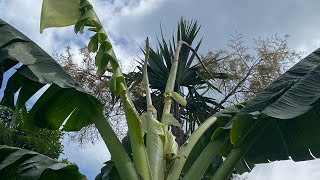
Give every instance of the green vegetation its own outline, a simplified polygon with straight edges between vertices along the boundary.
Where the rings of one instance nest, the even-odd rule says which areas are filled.
[[[84,179],[85,177],[78,172],[78,167],[71,164],[67,165],[58,161],[33,151],[11,147],[4,145],[0,145],[0,159],[1,163],[0,170],[0,177],[4,179],[63,179],[67,177],[71,179]]]
[[[179,79],[179,65],[181,57],[190,55],[181,53],[189,49],[196,57],[195,50],[185,41],[181,38],[170,51],[174,59],[166,59],[171,65],[163,91],[163,108],[159,109],[153,105],[152,96],[150,88],[151,80],[148,75],[149,68],[154,60],[149,59],[154,51],[150,50],[148,39],[146,40],[145,57],[142,70],[143,74],[141,85],[146,96],[146,102],[145,113],[139,114],[132,100],[126,79],[121,70],[111,44],[101,23],[95,13],[91,4],[86,0],[65,1],[61,0],[43,0],[41,19],[41,31],[49,27],[57,27],[74,25],[76,33],[88,30],[94,33],[88,45],[89,51],[96,52],[95,61],[98,76],[103,76],[107,70],[113,74],[108,79],[108,85],[110,92],[121,100],[129,130],[128,135],[121,143],[105,117],[103,113],[103,105],[94,97],[86,92],[61,66],[30,40],[5,22],[0,19],[0,32],[5,35],[0,40],[0,57],[2,74],[9,69],[19,63],[23,64],[9,80],[1,104],[13,109],[15,113],[21,112],[23,123],[22,128],[29,131],[36,127],[52,129],[56,130],[60,128],[66,131],[76,131],[88,125],[94,123],[111,153],[112,158],[101,171],[96,179],[142,179],[146,180],[161,179],[175,180],[180,179],[205,179],[224,180],[229,178],[234,171],[241,172],[252,169],[255,164],[269,162],[269,160],[282,160],[291,158],[296,161],[301,161],[313,159],[309,151],[316,157],[320,157],[319,124],[319,118],[318,114],[319,106],[320,83],[319,79],[320,69],[320,49],[314,52],[302,60],[274,81],[252,100],[232,106],[215,109],[214,114],[202,122],[179,148],[174,136],[169,130],[169,125],[177,125],[175,115],[178,111],[171,111],[176,107],[185,106],[187,101],[175,84]],[[28,159],[33,158],[36,153],[0,145],[0,155],[0,177],[28,177],[36,179],[42,178],[47,179],[46,175],[76,179],[84,178],[77,171],[76,165],[56,165],[54,161],[42,164]],[[44,84],[52,84],[28,112],[24,104],[35,92],[42,88]],[[201,142],[204,136],[206,141],[201,149],[195,145]],[[14,94],[20,89],[16,105],[14,105]],[[36,166],[40,170],[33,176],[33,170]],[[209,70],[205,69],[205,75],[213,76]],[[173,101],[181,105],[172,107]],[[41,160],[46,161],[42,154]],[[185,66],[188,72],[189,66]]]
[[[37,128],[32,131],[28,132],[22,130],[22,125],[20,124],[17,126],[13,126],[9,124],[12,119],[12,113],[9,109],[2,107],[0,110],[0,144],[3,145],[12,146],[25,149],[31,150],[50,157],[54,159],[58,159],[59,155],[63,152],[63,147],[60,141],[62,134],[59,130],[50,130]]]

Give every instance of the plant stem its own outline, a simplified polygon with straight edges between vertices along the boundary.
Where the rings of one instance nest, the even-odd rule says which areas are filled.
[[[128,128],[128,132],[132,149],[134,166],[137,170],[138,174],[141,175],[144,180],[150,180],[151,178],[150,168],[148,158],[147,152],[144,141],[143,134],[141,126],[141,121],[139,115],[136,110],[131,98],[126,84],[125,81],[119,81],[121,82],[117,83],[117,88],[121,88],[123,89],[120,93],[120,98],[123,105],[127,122]],[[114,73],[118,73],[118,77],[116,77],[120,79],[122,78],[124,79],[122,72],[117,61],[115,60],[110,62]]]
[[[177,71],[178,65],[179,56],[182,44],[184,44],[184,41],[179,41],[176,48],[175,54],[171,67],[169,75],[166,86],[165,93],[164,105],[161,122],[168,126],[168,124],[163,123],[165,122],[164,119],[167,114],[170,114],[172,100],[170,95],[169,95],[174,89],[176,78]]]
[[[113,73],[117,73],[119,80],[119,84],[117,81],[117,88],[122,89],[120,93],[120,98],[123,105],[127,122],[130,141],[132,149],[134,165],[137,170],[139,175],[141,175],[144,180],[151,180],[151,175],[149,162],[147,152],[144,141],[143,134],[141,126],[141,121],[138,113],[133,103],[125,81],[117,60],[114,59],[110,61],[113,71]]]
[[[134,167],[132,162],[124,148],[114,132],[112,128],[102,113],[100,116],[96,118],[94,123],[102,137],[110,153],[121,178],[122,179],[126,179],[139,180],[138,174],[137,173]]]
[[[144,180],[150,180],[151,178],[150,167],[146,148],[144,142],[139,116],[135,109],[129,109],[133,107],[134,107],[133,103],[128,92],[126,91],[127,92],[122,92],[120,95],[121,100],[123,103],[124,108],[127,121],[129,135],[133,154],[133,158],[135,167]]]
[[[148,158],[150,166],[151,176],[153,180],[159,180],[164,179],[164,158],[163,141],[161,140],[159,135],[155,128],[157,125],[154,119],[153,112],[154,108],[152,104],[152,100],[151,95],[149,84],[147,68],[148,64],[149,54],[149,40],[147,37],[146,42],[146,50],[143,76],[146,90],[147,110],[147,138],[146,142]]]
[[[240,147],[232,149],[231,151],[223,163],[211,179],[212,180],[226,180],[231,174],[239,160],[244,157],[247,152],[249,151],[252,146],[259,138],[265,129],[265,128],[269,126],[272,121],[272,120],[265,118],[259,118],[257,123],[254,127],[254,129],[250,129],[250,134],[246,136],[249,137],[253,137],[252,139],[248,139],[247,138],[246,143],[241,144]]]
[[[215,117],[210,117],[202,124],[198,127],[198,128],[183,145],[179,150],[177,155],[177,159],[175,160],[167,178],[169,180],[174,180],[179,179],[179,177],[183,168],[184,165],[190,153],[197,142],[200,138],[206,131],[206,130],[214,124],[217,120],[217,118]]]
[[[196,160],[193,164],[192,166],[187,173],[184,178],[184,180],[188,180],[201,179],[201,178],[204,174],[208,168],[214,158],[218,153],[219,151],[227,141],[228,137],[229,136],[223,136],[222,138],[211,141],[209,143]]]
[[[145,82],[144,81],[146,88],[146,93],[147,107],[153,106],[152,105],[152,101],[150,89],[149,84],[148,73],[147,69],[148,65],[149,53],[149,40],[147,36],[146,43],[146,52],[144,66],[144,70],[143,74]],[[147,112],[151,114],[149,115],[152,115],[152,112],[147,109]]]
[[[249,148],[249,144],[248,146],[243,145],[241,148],[232,149],[231,151],[223,163],[219,168],[215,174],[211,179],[212,180],[225,180],[230,177],[231,174],[235,166],[238,162],[245,154],[249,149],[251,146]]]
[[[139,116],[134,105],[130,96],[126,82],[125,81],[120,85],[117,84],[118,88],[123,88],[123,90],[120,94],[120,98],[123,104],[124,109],[128,127],[128,131],[132,149],[134,166],[140,176],[145,180],[151,180],[151,175],[147,152],[144,142],[140,120]],[[118,71],[121,75],[118,77],[124,77],[121,70],[113,49],[111,49],[113,55],[113,60],[109,60],[112,67],[113,73]],[[102,32],[106,35],[106,32],[103,27],[98,17],[97,19],[101,27]],[[125,87],[119,87],[123,85]]]

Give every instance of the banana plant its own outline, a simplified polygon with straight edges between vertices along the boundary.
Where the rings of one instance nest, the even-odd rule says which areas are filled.
[[[168,131],[171,124],[177,124],[171,112],[171,105],[172,99],[185,106],[186,102],[174,89],[180,52],[182,45],[186,45],[190,49],[190,45],[183,41],[179,41],[171,67],[170,72],[164,94],[165,94],[163,111],[161,121],[156,121],[156,111],[152,104],[147,73],[147,61],[149,57],[149,46],[147,46],[146,58],[144,67],[144,79],[143,83],[145,86],[147,97],[147,113],[139,116],[133,104],[125,81],[109,40],[99,20],[94,11],[92,6],[88,1],[66,2],[63,7],[78,6],[78,8],[70,9],[65,8],[61,9],[62,1],[44,1],[43,6],[41,26],[41,31],[45,28],[49,27],[70,25],[75,23],[75,32],[83,32],[85,26],[88,26],[90,31],[95,32],[90,41],[88,47],[91,52],[97,52],[96,59],[96,64],[98,68],[97,72],[98,76],[104,74],[108,66],[111,66],[113,74],[109,81],[109,87],[112,92],[120,97],[124,106],[129,132],[129,137],[131,144],[133,158],[133,164],[137,171],[135,174],[130,174],[119,167],[119,161],[112,155],[114,163],[122,179],[126,178],[125,173],[132,178],[142,177],[144,179],[163,179],[168,176],[168,173],[171,168],[167,168],[167,161],[172,161],[176,158],[183,157],[187,157],[194,145],[201,136],[218,118],[212,117],[198,129],[199,131],[189,140],[187,148],[182,148],[183,154],[179,155],[174,136]],[[103,125],[95,122],[98,129],[102,131]],[[144,136],[146,133],[146,142],[144,142]],[[104,141],[111,141],[105,137]],[[49,8],[51,13],[47,13]],[[62,16],[64,13],[69,15]]]
[[[209,143],[208,145],[215,147],[215,152],[210,154],[215,154],[219,153],[227,157],[216,173],[212,178],[223,179],[227,178],[246,153],[247,155],[244,160],[248,164],[253,164],[258,162],[266,162],[266,157],[257,162],[257,153],[254,157],[248,158],[251,152],[256,152],[257,139],[265,137],[264,133],[269,134],[268,130],[275,131],[279,137],[276,139],[281,139],[282,144],[288,141],[282,132],[281,127],[278,123],[277,119],[283,119],[282,123],[288,119],[292,120],[308,112],[313,104],[317,99],[316,92],[311,92],[310,96],[299,96],[297,93],[301,94],[307,91],[306,86],[300,85],[306,89],[296,88],[300,91],[290,89],[296,82],[297,76],[301,77],[305,64],[297,64],[298,68],[293,71],[289,71],[272,84],[259,96],[254,99],[244,108],[240,111],[222,128],[218,128],[213,134],[212,139],[214,146]],[[168,179],[177,179],[180,175],[186,159],[194,145],[203,133],[216,121],[216,117],[211,117],[200,126],[185,144],[181,147],[176,155],[178,158],[174,160],[167,176]],[[164,105],[161,122],[161,126],[169,127],[166,118],[170,115],[172,98],[178,100],[178,93],[174,92],[174,88],[178,66],[180,49],[184,43],[188,48],[188,44],[180,40],[175,50],[174,60],[172,62],[170,71],[164,94]],[[94,12],[91,5],[87,1],[83,1],[80,7],[83,14],[77,22],[75,20],[75,31],[81,31],[84,25],[93,26],[88,29],[97,32],[91,39],[89,46],[94,46],[93,51],[98,51],[99,43],[103,44],[103,40],[98,43],[95,37],[99,36],[102,26]],[[158,167],[153,167],[149,164],[152,178],[157,178],[156,173]],[[270,160],[279,159],[280,148],[275,153],[276,157],[269,156]],[[150,108],[147,101],[148,114],[153,114],[154,119],[154,108]],[[147,84],[147,91],[149,88],[146,72],[144,69],[145,84]],[[307,101],[305,109],[299,107],[300,103]],[[147,139],[147,153],[149,158],[153,157],[148,149],[148,137]],[[304,160],[311,157],[305,154],[299,159]],[[314,77],[309,80],[304,83],[314,82],[311,84],[315,86]],[[305,143],[301,143],[299,147],[306,150]],[[133,155],[135,154],[134,147],[134,143],[131,141]],[[315,61],[308,57],[302,62],[309,61]],[[147,121],[148,123],[152,115],[147,115]],[[115,56],[111,57],[110,62],[115,61]],[[292,130],[288,134],[292,135],[296,132]],[[287,147],[287,152],[289,150],[286,144],[278,147]],[[317,144],[317,141],[312,141],[311,145]],[[287,153],[285,157],[288,158],[291,153]],[[206,157],[199,155],[200,160]],[[318,90],[316,86],[310,90]],[[131,128],[128,121],[129,133]],[[283,114],[278,110],[284,110]],[[155,156],[162,154],[158,152]],[[102,61],[97,59],[97,63]],[[281,97],[285,95],[291,97]],[[262,103],[265,107],[260,107]],[[145,69],[147,64],[145,60]],[[282,115],[287,113],[291,115]],[[294,160],[300,160],[295,158],[293,157]],[[87,22],[85,24],[83,18]],[[130,133],[130,141],[132,136]],[[146,53],[147,58],[149,53]],[[273,126],[274,122],[277,125]],[[99,63],[97,64],[99,69]]]
[[[185,46],[182,47],[180,53],[176,80],[174,90],[187,98],[186,99],[188,103],[186,107],[182,106],[177,103],[174,103],[173,114],[180,124],[189,124],[185,126],[184,125],[185,133],[180,133],[181,129],[177,128],[172,132],[181,137],[176,137],[180,145],[185,141],[188,136],[189,132],[193,132],[196,126],[199,126],[204,120],[208,118],[212,108],[211,107],[218,104],[213,98],[205,97],[203,94],[196,92],[200,90],[205,91],[211,90],[220,92],[217,88],[212,85],[210,81],[219,78],[221,79],[226,77],[226,74],[222,73],[210,73],[207,71],[208,76],[204,77],[199,74],[198,66],[202,65],[201,58],[196,54],[201,44],[202,40],[201,40],[196,44],[195,49]],[[171,67],[175,54],[175,47],[179,41],[184,41],[191,46],[193,44],[200,29],[197,21],[186,21],[182,17],[178,24],[177,33],[168,43],[165,39],[161,30],[161,38],[157,43],[157,49],[150,48],[148,68],[149,69],[148,74],[150,81],[150,85],[153,91],[152,94],[154,101],[158,111],[162,112],[162,100]],[[137,66],[138,72],[130,72],[131,76],[128,77],[134,85],[140,83],[143,72],[143,62],[138,61],[141,66]],[[134,102],[139,112],[145,112],[145,97],[138,93],[134,93]],[[145,54],[145,49],[142,50]]]
[[[103,115],[101,103],[87,93],[48,55],[39,47],[29,39],[0,19],[0,33],[4,35],[0,39],[1,80],[7,70],[16,71],[8,80],[1,104],[14,109],[16,113],[22,113],[23,119],[23,127],[28,130],[32,130],[34,126],[52,129],[62,128],[66,131],[78,130],[89,124],[94,123],[98,129],[110,152],[112,158],[102,170],[96,179],[142,179],[146,180],[161,179],[173,180],[178,179],[193,179],[210,178],[216,180],[223,180],[228,179],[234,170],[240,172],[253,168],[255,164],[275,160],[281,160],[291,158],[296,161],[308,160],[320,156],[320,151],[318,110],[319,112],[320,83],[319,79],[320,69],[320,50],[316,51],[301,61],[270,85],[258,96],[246,104],[242,104],[224,109],[206,120],[199,126],[185,143],[179,149],[174,137],[169,130],[169,125],[175,125],[176,121],[172,115],[171,108],[172,100],[186,106],[185,101],[174,89],[181,47],[190,47],[185,41],[179,41],[175,51],[174,56],[164,92],[164,105],[161,118],[157,120],[157,111],[152,104],[148,74],[148,62],[150,50],[148,40],[146,40],[146,57],[144,63],[143,84],[147,99],[147,112],[140,116],[131,100],[130,93],[109,39],[91,4],[86,0],[75,0],[71,1],[57,0],[43,0],[41,19],[41,31],[49,27],[58,27],[74,25],[76,33],[81,33],[86,29],[94,33],[88,45],[89,50],[96,53],[95,61],[98,68],[97,74],[102,76],[110,66],[113,74],[109,81],[109,89],[122,100],[129,131],[127,141],[128,145],[120,142],[108,122]],[[8,171],[11,176],[13,170],[24,168],[27,155],[14,162],[11,160],[14,148],[0,147],[9,152],[0,154],[0,178],[7,178]],[[200,139],[209,134],[209,140],[194,161],[190,161],[190,157]],[[219,168],[210,171],[211,175],[208,178],[206,172],[214,159],[220,155],[225,156],[224,162],[218,163]],[[26,105],[31,97],[39,92],[43,92],[31,109],[27,110]],[[59,176],[72,177],[66,171],[59,171]],[[28,179],[41,179],[43,172],[34,177]],[[190,168],[184,168],[187,162],[193,162]],[[18,97],[15,104],[14,96],[19,89]],[[80,179],[84,177],[76,175],[71,178]],[[40,164],[45,173],[47,168]],[[6,166],[9,162],[14,165]]]

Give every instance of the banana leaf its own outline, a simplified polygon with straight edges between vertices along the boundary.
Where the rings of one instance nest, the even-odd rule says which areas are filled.
[[[52,180],[67,179],[82,180],[87,178],[85,176],[78,172],[78,167],[75,165],[67,165],[59,162],[51,158],[35,152],[31,151],[3,145],[0,145],[0,179],[27,179],[34,180],[39,179],[43,180],[48,179]]]
[[[51,129],[59,129],[65,121],[63,130],[68,131],[74,131],[79,130],[83,127],[91,124],[97,115],[101,115],[103,106],[98,100],[85,92],[77,82],[52,58],[48,54],[32,41],[20,32],[8,24],[4,21],[0,19],[0,32],[1,36],[0,41],[0,79],[7,78],[3,75],[9,70],[15,69],[16,71],[9,79],[5,86],[4,95],[0,104],[15,110],[16,113],[23,111],[24,124],[23,125],[25,129],[30,129],[34,126]],[[34,104],[31,104],[32,107],[29,112],[26,112],[26,103],[37,91],[44,92]],[[16,105],[14,102],[14,96],[17,91],[19,91]],[[47,90],[42,89],[47,84],[51,84]],[[19,67],[15,66],[22,65]]]
[[[295,161],[302,161],[315,159],[320,157],[320,133],[319,129],[320,125],[320,120],[319,116],[320,108],[320,49],[318,49],[299,62],[273,82],[243,108],[223,129],[230,130],[230,139],[234,149],[243,146],[247,146],[247,142],[252,141],[255,137],[260,136],[255,141],[244,157],[247,164],[266,163],[271,161],[291,159]],[[218,135],[220,131],[216,131],[215,134]]]

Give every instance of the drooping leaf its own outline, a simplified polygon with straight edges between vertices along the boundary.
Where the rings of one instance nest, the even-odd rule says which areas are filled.
[[[92,5],[86,0],[81,0],[77,7],[80,14],[79,18],[74,22],[75,26],[75,32],[82,32],[85,26],[90,28],[87,30],[93,31],[95,34],[94,40],[92,36],[91,50],[100,52],[95,58],[98,69],[97,71],[98,75],[103,75],[107,69],[108,64],[110,63],[112,70],[112,76],[109,82],[109,87],[111,92],[116,95],[120,97],[123,104],[128,126],[129,131],[130,135],[130,140],[133,153],[133,158],[135,166],[138,172],[143,178],[148,179],[150,178],[150,172],[147,157],[146,149],[144,145],[143,133],[142,132],[141,122],[138,114],[131,99],[125,80],[114,52],[111,44],[100,21],[95,12]],[[115,161],[117,168],[124,165],[121,164],[117,164],[121,161]],[[96,36],[98,40],[98,45],[96,45]],[[58,11],[61,7],[55,6]],[[49,13],[43,10],[42,10],[42,13]],[[69,18],[68,17],[67,13],[65,18]],[[59,17],[61,17],[65,14],[63,14]],[[42,20],[46,22],[46,19]],[[100,48],[105,48],[101,50]]]
[[[60,65],[43,50],[28,38],[8,24],[1,20],[0,33],[3,35],[0,39],[0,60],[1,64],[9,62],[13,64],[21,63],[22,65],[13,76],[9,78],[1,104],[11,108],[17,113],[26,106],[26,102],[45,84],[52,84],[48,90],[35,102],[29,113],[25,114],[25,120],[23,124],[25,128],[31,128],[35,126],[51,129],[59,129],[67,117],[69,118],[64,127],[64,130],[69,131],[79,130],[83,127],[91,124],[98,114],[102,114],[102,104],[92,96],[86,93]],[[16,106],[14,106],[14,95],[20,88]],[[0,72],[3,75],[5,71]]]
[[[90,41],[88,45],[88,50],[91,52],[96,52],[98,49],[98,44],[99,46],[98,41],[98,34],[97,34],[93,36],[92,36]]]
[[[318,49],[298,63],[282,75],[252,100],[236,115],[235,119],[226,125],[225,129],[230,129],[233,134],[231,137],[231,142],[239,146],[251,140],[256,136],[260,135],[259,139],[251,147],[245,157],[246,163],[264,163],[276,160],[285,160],[291,158],[295,161],[301,161],[314,159],[314,157],[320,157],[320,143],[319,139],[320,135],[318,128],[320,124],[318,112],[320,108],[319,100],[320,94],[320,83],[319,79],[320,71],[320,49]],[[249,118],[251,122],[248,124],[248,120],[243,120],[237,117],[242,117],[254,112],[262,113],[255,119]],[[264,127],[258,125],[265,122]]]
[[[75,24],[78,20],[80,16],[80,13],[79,8],[81,0],[68,0],[70,1],[58,0],[54,1],[48,0],[43,0],[41,17],[40,28],[40,32],[43,32],[43,30],[49,27],[60,27],[67,26]]]
[[[68,1],[60,0],[56,1],[48,0],[43,0],[43,6],[41,16],[41,33],[45,28],[52,27],[61,27],[75,24],[75,32],[83,33],[84,28],[85,26],[89,27],[89,30],[95,32],[95,35],[92,36],[90,41],[88,47],[91,52],[99,52],[95,59],[96,64],[98,68],[97,75],[101,76],[106,72],[108,63],[110,62],[110,59],[116,59],[112,46],[92,6],[89,1],[85,0],[76,0]],[[99,43],[101,45],[99,48]],[[100,50],[101,46],[103,48]]]
[[[28,179],[32,180],[43,179],[51,179],[55,180],[62,179],[77,179],[82,180],[87,178],[85,176],[78,172],[78,167],[75,165],[68,165],[58,162],[58,161],[38,153],[31,151],[3,145],[0,145],[0,179]]]

